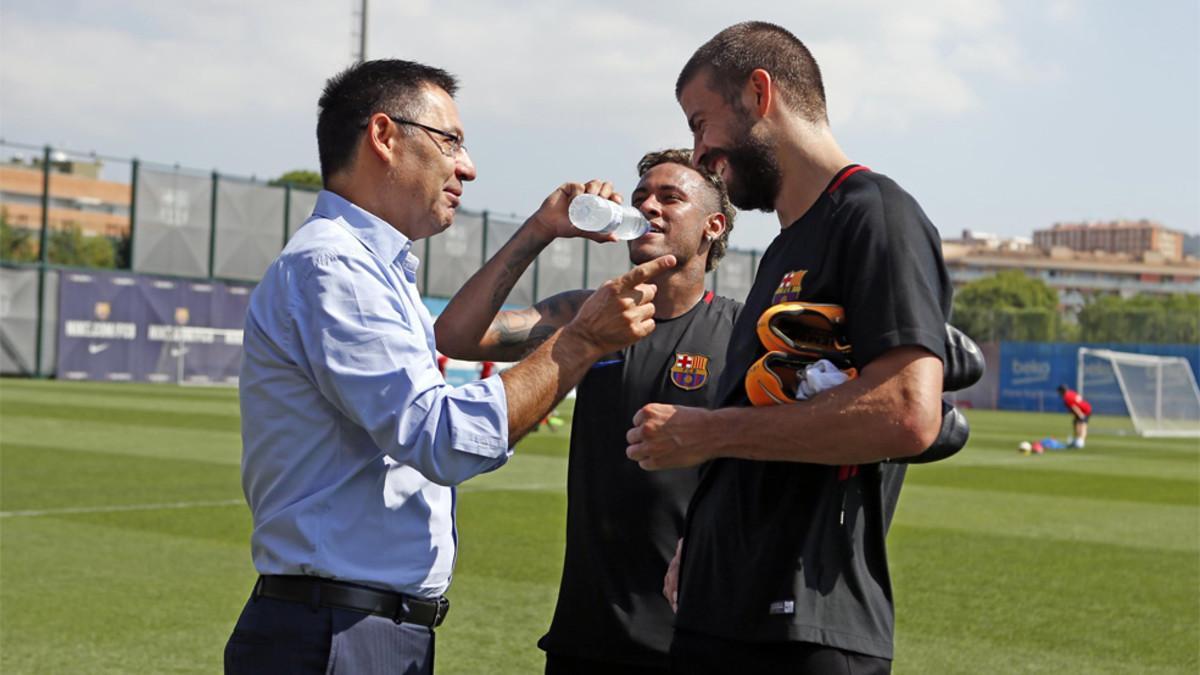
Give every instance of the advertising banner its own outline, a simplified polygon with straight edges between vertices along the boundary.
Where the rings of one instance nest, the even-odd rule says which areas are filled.
[[[1187,358],[1194,373],[1200,372],[1200,349],[1195,345],[1161,344],[1040,343],[1020,342],[1002,342],[1000,348],[998,364],[987,363],[989,369],[995,368],[999,375],[998,408],[1012,410],[1057,411],[1063,408],[1056,390],[1060,383],[1073,388],[1077,385],[1078,349],[1082,347],[1167,356],[1181,356]],[[1119,412],[1124,407],[1118,395],[1114,394],[1105,399],[1104,388],[1097,388],[1096,392],[1089,392],[1088,398],[1098,414]]]
[[[87,272],[83,273],[64,273],[60,287],[60,318],[58,376],[63,379],[163,382],[199,384],[236,384],[240,366],[242,333],[250,287],[218,283]]]

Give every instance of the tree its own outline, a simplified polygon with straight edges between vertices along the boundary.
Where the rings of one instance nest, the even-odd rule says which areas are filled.
[[[323,182],[319,173],[309,170],[297,169],[285,173],[270,182],[271,185],[278,186],[291,185],[295,187],[310,188],[310,189],[319,190],[323,188]]]
[[[14,227],[8,223],[7,209],[0,209],[0,259],[15,262],[32,262],[38,260],[36,232],[23,228]]]
[[[48,263],[84,267],[115,268],[120,261],[118,257],[123,249],[127,250],[129,237],[115,240],[102,236],[85,236],[78,225],[70,223],[59,229],[51,229],[47,236]],[[39,231],[10,226],[5,209],[0,209],[0,259],[13,262],[39,262]]]
[[[78,225],[70,223],[61,228],[51,230],[48,237],[48,253],[49,263],[81,267],[114,268],[116,260],[115,247],[112,241],[102,236],[85,236]]]
[[[1127,299],[1114,295],[1102,296],[1094,299],[1079,312],[1080,339],[1091,342],[1142,343],[1169,343],[1194,344],[1200,341],[1200,296],[1192,294],[1175,294],[1171,295],[1137,295]]]
[[[1011,340],[1048,341],[1055,339],[1059,331],[1058,294],[1042,280],[1029,277],[1019,270],[1007,270],[968,284],[958,291],[954,300],[953,323],[966,333],[979,341]]]

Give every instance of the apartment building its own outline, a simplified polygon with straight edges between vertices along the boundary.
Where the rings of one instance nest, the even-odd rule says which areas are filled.
[[[1117,294],[1127,297],[1141,293],[1157,294],[1186,293],[1200,294],[1200,260],[1189,258],[1170,259],[1157,250],[1144,251],[1138,255],[1101,252],[1080,252],[1059,245],[1046,251],[1037,246],[1029,246],[1026,239],[1008,240],[976,236],[943,241],[943,255],[953,283],[957,287],[1004,270],[1017,269],[1032,277],[1041,279],[1058,292],[1061,306],[1070,313],[1077,312],[1091,296],[1102,294]]]
[[[1050,228],[1034,231],[1034,245],[1044,250],[1060,247],[1087,253],[1098,252],[1137,255],[1149,252],[1160,253],[1166,260],[1181,260],[1184,256],[1184,233],[1166,228],[1162,224],[1143,219],[1135,221],[1124,220],[1107,222],[1081,223],[1055,223]]]
[[[48,223],[52,230],[76,225],[87,235],[122,237],[129,235],[132,188],[130,183],[100,179],[101,165],[100,161],[82,162],[58,158],[50,162]],[[35,230],[40,229],[42,220],[44,173],[42,162],[40,158],[28,163],[16,158],[0,164],[0,208],[11,226]]]

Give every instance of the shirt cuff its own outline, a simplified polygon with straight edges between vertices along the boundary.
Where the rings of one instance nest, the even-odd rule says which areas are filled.
[[[502,379],[496,374],[485,379],[467,384],[456,389],[448,403],[457,409],[459,423],[451,425],[450,441],[454,450],[489,458],[498,458],[512,455],[509,445],[508,430],[507,397]]]

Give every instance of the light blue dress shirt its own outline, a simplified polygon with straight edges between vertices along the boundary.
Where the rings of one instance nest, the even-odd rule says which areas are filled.
[[[244,335],[244,360],[240,377],[243,489],[253,516],[252,557],[260,574],[305,574],[360,583],[424,597],[440,596],[449,585],[456,553],[455,484],[503,465],[509,457],[506,395],[499,375],[458,387],[448,386],[437,368],[432,318],[420,298],[414,279],[419,262],[411,250],[414,243],[380,219],[331,192],[320,192],[313,214],[274,261],[251,296]]]

